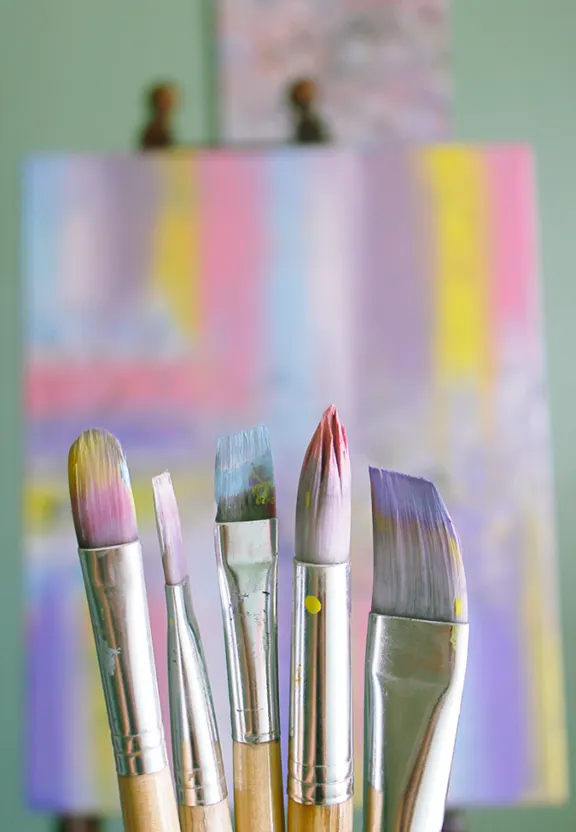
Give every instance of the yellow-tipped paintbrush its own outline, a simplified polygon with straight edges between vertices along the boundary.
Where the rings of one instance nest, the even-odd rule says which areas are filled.
[[[80,435],[71,447],[69,457],[69,483],[73,517],[104,692],[117,772],[124,825],[127,832],[180,832],[174,788],[168,764],[153,651],[141,549],[138,539],[136,516],[128,469],[120,444],[110,433],[98,430],[89,430]]]

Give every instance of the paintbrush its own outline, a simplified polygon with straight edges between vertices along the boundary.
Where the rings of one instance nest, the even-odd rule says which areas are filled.
[[[225,638],[233,743],[234,813],[237,832],[281,832],[284,828],[283,786],[281,765],[277,649],[277,576],[278,540],[274,475],[268,432],[264,425],[222,438],[218,441],[215,468],[215,495],[217,506],[215,542]]]
[[[331,406],[326,411],[307,449],[300,476],[297,496],[292,624],[288,793],[288,832],[351,832],[353,825],[353,779],[350,594],[351,468],[346,436],[335,407]]]
[[[365,761],[364,832],[399,830],[403,832],[441,832],[466,671],[468,640],[466,583],[457,535],[444,503],[434,485],[428,481],[370,467],[374,547],[374,576],[372,606],[368,624],[365,682]]]
[[[111,434],[100,430],[88,430],[80,435],[70,449],[68,467],[71,504],[87,598],[104,692],[117,772],[124,825],[127,832],[178,832],[179,826],[175,795],[166,752],[152,642],[141,549],[138,539],[136,516],[128,469],[120,444]]]
[[[170,476],[167,472],[153,478],[154,505],[164,572],[168,620],[168,674],[173,758],[181,827],[184,832],[232,832],[223,763],[211,690],[199,629],[193,609],[187,568],[185,559],[179,512]]]

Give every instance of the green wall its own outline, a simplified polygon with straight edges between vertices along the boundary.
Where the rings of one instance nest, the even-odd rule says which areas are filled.
[[[0,679],[0,830],[48,830],[47,822],[24,811],[20,799],[20,750],[25,734],[19,720],[22,710],[23,675],[21,630],[19,520],[21,426],[19,396],[19,326],[20,308],[18,198],[19,161],[29,152],[41,150],[100,152],[129,149],[140,114],[139,97],[142,86],[158,75],[181,79],[186,99],[181,121],[181,135],[192,142],[207,138],[206,50],[199,0],[90,0],[0,0],[0,377],[4,383],[0,403],[0,552],[0,647],[3,669]],[[574,47],[576,4],[571,0],[455,0],[456,136],[469,140],[530,140],[537,150],[542,218],[543,288],[554,440],[570,742],[572,754],[576,754],[576,658],[571,635],[576,632],[576,610],[570,586],[576,586],[576,509],[576,451],[571,410],[576,404],[576,387],[572,371],[576,355],[576,145],[576,51]],[[478,812],[472,816],[472,832],[557,832],[576,829],[576,804],[553,810]]]

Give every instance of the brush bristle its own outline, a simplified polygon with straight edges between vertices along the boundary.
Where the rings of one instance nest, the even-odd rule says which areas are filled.
[[[155,514],[166,584],[171,585],[178,585],[186,579],[188,573],[185,560],[180,519],[177,503],[169,471],[152,478]]]
[[[307,449],[301,471],[298,489],[296,514],[295,547],[296,558],[303,562],[322,565],[347,562],[350,556],[351,504],[351,466],[345,430],[340,422],[336,408],[333,404],[324,413]]]
[[[458,538],[447,510],[435,486],[426,480],[371,467],[369,471],[371,484],[374,550],[374,575],[372,611],[377,614],[430,621],[462,623],[467,621],[467,591]]]
[[[91,429],[82,433],[71,446],[68,461],[69,487],[74,525],[79,547],[86,549],[96,549],[114,547],[135,541],[138,537],[136,515],[128,468],[120,443],[111,433],[97,429]]]
[[[273,465],[270,443],[267,428],[263,425],[218,439],[215,469],[215,497],[217,505],[216,523],[244,522],[270,519],[276,517],[276,498]]]

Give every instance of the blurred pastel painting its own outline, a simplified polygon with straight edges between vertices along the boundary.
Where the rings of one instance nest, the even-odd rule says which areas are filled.
[[[542,330],[540,325],[534,176],[531,152],[523,147],[466,147],[456,145],[364,153],[340,150],[199,153],[172,157],[36,157],[26,165],[23,189],[26,364],[25,524],[24,529],[27,657],[27,800],[37,811],[116,813],[117,799],[111,749],[68,500],[66,463],[69,444],[85,427],[102,426],[116,434],[126,450],[137,505],[164,714],[168,726],[163,579],[155,530],[150,478],[170,469],[182,515],[194,602],[203,637],[231,786],[230,721],[212,531],[214,517],[213,472],[217,436],[264,422],[269,426],[274,454],[280,527],[280,662],[282,730],[287,739],[291,571],[296,486],[304,451],[323,409],[334,400],[348,429],[354,474],[353,613],[357,801],[362,795],[362,693],[365,635],[371,595],[372,563],[368,462],[425,476],[436,481],[461,535],[469,585],[471,634],[469,668],[450,794],[453,805],[555,803],[567,797],[567,771],[561,655],[557,605],[552,472]]]
[[[318,86],[320,106],[333,141],[355,146],[390,140],[440,141],[452,134],[451,0],[265,0],[217,0],[219,114],[220,137],[231,142],[284,142],[290,134],[290,108],[286,93],[298,78],[311,78]]]

